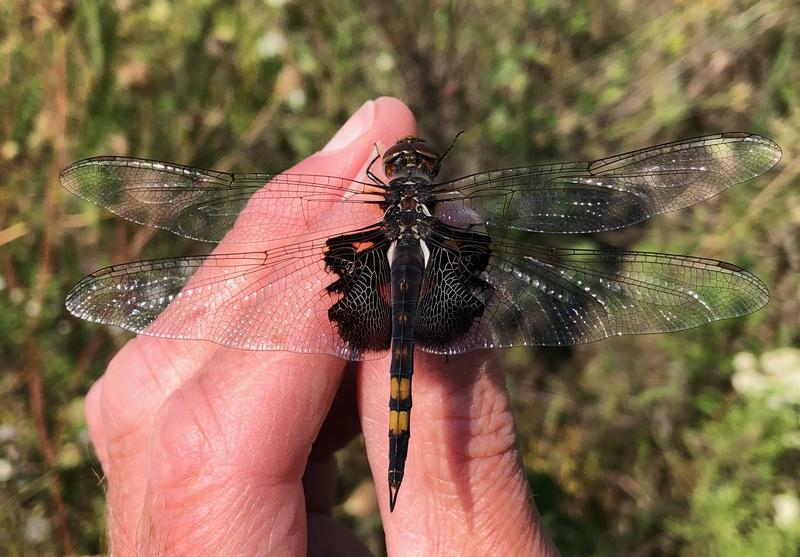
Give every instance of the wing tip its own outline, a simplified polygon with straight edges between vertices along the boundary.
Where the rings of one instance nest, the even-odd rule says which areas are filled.
[[[80,176],[77,174],[82,170],[88,167],[94,167],[98,163],[118,160],[124,157],[119,157],[111,155],[106,155],[102,156],[97,156],[81,159],[71,163],[60,171],[59,176],[59,181],[65,189],[81,197],[78,193],[78,186],[80,183]]]
[[[723,140],[727,139],[734,140],[738,142],[743,142],[758,143],[764,150],[772,153],[772,157],[770,161],[765,161],[763,168],[758,175],[771,169],[779,163],[782,158],[783,152],[779,144],[773,140],[765,136],[756,133],[746,132],[726,132],[720,135]]]

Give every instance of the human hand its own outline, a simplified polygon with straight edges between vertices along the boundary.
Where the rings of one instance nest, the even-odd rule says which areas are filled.
[[[448,360],[417,352],[414,382],[413,432],[404,482],[394,514],[387,511],[388,359],[364,362],[354,382],[343,381],[346,363],[332,356],[236,350],[205,342],[139,336],[120,351],[87,396],[86,411],[91,435],[108,481],[109,540],[114,554],[205,555],[241,555],[362,554],[364,550],[347,530],[327,517],[333,494],[332,452],[357,432],[359,419],[378,493],[389,554],[533,555],[553,553],[532,502],[516,449],[513,421],[501,374],[484,353]],[[384,147],[415,131],[414,119],[407,107],[395,99],[382,98],[364,105],[322,150],[288,172],[362,179],[376,143]]]

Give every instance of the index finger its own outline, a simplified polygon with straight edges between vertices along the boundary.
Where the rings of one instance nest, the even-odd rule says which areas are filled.
[[[109,477],[110,532],[117,551],[134,550],[138,542],[147,547],[178,549],[250,539],[242,531],[210,530],[255,511],[263,515],[262,529],[304,523],[300,483],[305,458],[338,383],[343,362],[331,357],[227,349],[207,342],[177,341],[140,337],[127,344],[110,365],[96,397],[86,411],[93,416],[95,443],[106,446],[104,467]],[[362,176],[375,142],[385,144],[413,130],[413,117],[403,104],[391,98],[365,104],[323,151],[294,167],[290,173],[350,177]],[[296,512],[280,512],[280,524],[270,521],[282,504]],[[243,492],[265,501],[257,509]],[[296,541],[306,538],[284,529],[281,533]],[[233,249],[234,242],[223,242],[219,250]],[[255,218],[259,215],[247,211],[242,218]]]
[[[145,500],[141,543],[146,549],[168,552],[197,552],[222,554],[235,547],[237,553],[276,551],[288,553],[304,551],[306,538],[302,478],[308,454],[339,383],[344,361],[322,355],[269,352],[252,352],[217,348],[164,404],[154,428],[150,453],[160,455],[150,466]],[[397,135],[413,132],[413,118],[406,107],[394,99],[379,99],[362,107],[353,118],[364,127],[359,134],[348,123],[333,141],[333,147],[304,161],[289,172],[361,178],[373,152],[374,143],[393,143]],[[319,290],[327,284],[312,276],[293,275],[298,283],[305,281]],[[232,530],[231,524],[243,525]]]
[[[366,362],[360,392],[363,429],[371,468],[376,479],[388,552],[407,555],[434,555],[446,546],[449,553],[464,555],[505,555],[534,556],[557,555],[534,505],[518,451],[513,417],[502,371],[488,350],[481,350],[473,354],[444,357],[419,351],[415,354],[414,389],[410,440],[404,480],[393,512],[388,512],[386,473],[386,361]],[[375,396],[383,387],[384,397]]]

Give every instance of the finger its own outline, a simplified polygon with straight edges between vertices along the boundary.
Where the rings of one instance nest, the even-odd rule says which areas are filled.
[[[305,545],[305,512],[301,480],[310,448],[337,388],[344,362],[331,356],[221,351],[167,400],[159,414],[150,451],[159,458],[151,460],[139,547],[144,554],[188,555],[271,554],[279,550],[291,554],[303,552]]]
[[[108,459],[108,455],[105,430],[101,414],[100,402],[103,380],[101,376],[91,387],[85,398],[84,409],[84,413],[86,417],[88,430],[97,456],[105,472],[107,473]]]
[[[388,391],[388,362],[370,362],[362,375],[362,385],[359,391],[363,415],[362,422],[370,461],[380,499],[388,550],[411,554],[431,554],[444,545],[458,554],[540,555],[548,546],[531,498],[517,449],[513,417],[502,374],[486,352],[445,359],[418,351],[415,355],[411,436],[405,474],[394,512],[388,513],[386,470],[387,466],[387,424],[386,393],[381,401],[371,395],[379,390]]]
[[[150,455],[148,451],[154,419],[163,402],[200,366],[209,353],[208,343],[160,339],[140,336],[128,342],[110,363],[102,380],[102,388],[99,396],[100,416],[106,447],[107,463],[104,467],[108,481],[107,503],[109,508],[109,535],[115,554],[124,555],[136,553],[135,544],[147,480]]]
[[[309,453],[338,386],[345,362],[334,357],[267,352],[219,350],[210,358],[166,400],[155,427],[150,451],[159,458],[152,460],[139,540],[145,552],[201,554],[256,553],[304,551],[306,542],[302,479]],[[342,173],[343,156],[347,167],[363,170],[372,156],[374,142],[393,142],[396,134],[413,131],[413,118],[403,104],[393,99],[380,99],[361,108],[372,112],[369,129],[337,152],[326,150],[306,160],[298,172],[349,177],[356,173]]]
[[[101,417],[108,456],[110,534],[118,552],[134,548],[144,500],[148,468],[148,450],[155,418],[159,408],[180,386],[206,365],[221,348],[211,343],[138,337],[127,344],[112,361],[104,377],[100,398]],[[323,172],[347,177],[356,175],[371,152],[373,139],[371,132],[355,133],[346,131],[358,139],[344,148],[332,149],[316,154],[294,168],[291,172],[313,174]],[[367,104],[360,112],[370,117],[375,112],[372,104]],[[228,351],[232,358],[236,358],[237,351]],[[359,115],[353,122],[360,124]]]

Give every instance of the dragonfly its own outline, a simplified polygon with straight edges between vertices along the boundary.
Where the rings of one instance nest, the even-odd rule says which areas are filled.
[[[752,313],[768,303],[768,289],[755,275],[732,263],[685,255],[551,246],[541,240],[554,234],[578,236],[629,227],[656,215],[692,206],[769,170],[779,162],[782,149],[774,142],[757,134],[719,133],[663,144],[592,161],[536,165],[487,171],[441,182],[436,178],[456,139],[441,155],[421,137],[403,137],[371,161],[363,180],[304,174],[229,173],[151,160],[114,156],[95,157],[75,162],[59,174],[64,188],[128,220],[199,241],[219,243],[210,254],[133,262],[99,269],[81,280],[66,296],[66,309],[79,318],[157,337],[204,340],[239,349],[328,354],[355,361],[390,354],[388,464],[389,508],[394,510],[403,478],[410,437],[411,386],[416,350],[445,356],[492,348],[577,345],[619,335],[677,331]],[[380,158],[385,180],[371,171]]]

